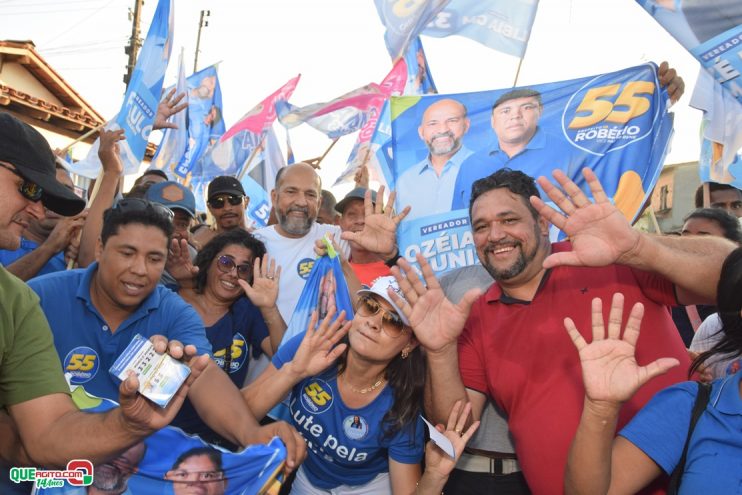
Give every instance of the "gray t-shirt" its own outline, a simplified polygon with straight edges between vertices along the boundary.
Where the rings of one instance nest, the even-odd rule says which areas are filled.
[[[508,428],[506,414],[502,411],[492,401],[488,400],[482,413],[480,427],[467,445],[475,449],[504,453],[514,453],[514,447]],[[447,298],[457,304],[465,293],[472,288],[478,288],[485,292],[493,282],[493,279],[481,265],[477,264],[472,266],[464,267],[449,272],[440,279],[440,284]]]

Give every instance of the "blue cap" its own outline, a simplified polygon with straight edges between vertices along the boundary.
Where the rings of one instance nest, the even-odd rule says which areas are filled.
[[[185,211],[191,218],[195,217],[195,198],[192,192],[184,186],[174,181],[167,181],[151,185],[147,191],[145,197],[149,201],[159,203],[173,210],[179,209]]]

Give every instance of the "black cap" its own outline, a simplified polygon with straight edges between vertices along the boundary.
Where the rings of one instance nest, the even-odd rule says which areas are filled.
[[[221,194],[231,194],[241,196],[247,196],[242,185],[239,180],[232,176],[220,176],[213,179],[209,184],[207,194],[207,200],[211,200],[215,196]]]
[[[72,190],[57,181],[55,159],[54,155],[46,139],[31,126],[4,112],[0,112],[0,160],[12,164],[21,176],[41,187],[43,191],[41,201],[45,207],[61,215],[68,216],[77,215],[85,206],[85,201],[74,194]]]
[[[338,212],[342,214],[348,203],[355,199],[359,199],[364,200],[365,194],[368,189],[361,187],[357,187],[350,191],[341,201],[336,204],[335,209]],[[377,195],[376,191],[371,190],[371,200],[375,205],[376,201]]]

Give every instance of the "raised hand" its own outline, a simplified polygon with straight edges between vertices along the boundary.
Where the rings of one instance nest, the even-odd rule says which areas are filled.
[[[668,62],[663,61],[658,68],[657,73],[661,87],[667,87],[668,95],[672,103],[677,102],[684,92],[685,85],[683,80],[677,73],[675,69],[669,66]]]
[[[405,300],[389,289],[389,294],[410,322],[416,338],[428,352],[436,352],[457,341],[467,319],[472,305],[481,294],[480,289],[472,289],[466,292],[457,305],[447,299],[431,268],[422,255],[418,253],[417,259],[423,274],[425,285],[406,260],[401,258],[391,270],[405,297]]]
[[[170,117],[187,108],[188,104],[187,102],[177,104],[185,97],[185,93],[182,93],[174,97],[177,88],[172,88],[158,104],[157,111],[153,125],[153,129],[163,129],[167,128],[178,129],[177,125],[167,121]]]
[[[251,302],[258,308],[270,308],[275,306],[278,296],[279,286],[281,271],[281,267],[276,264],[275,258],[272,258],[266,253],[263,258],[256,258],[253,263],[253,279],[251,284],[239,278],[238,282]]]
[[[333,364],[338,357],[346,350],[347,344],[339,342],[347,333],[351,325],[351,321],[345,321],[345,311],[341,311],[335,319],[335,309],[333,306],[318,327],[318,314],[316,310],[312,312],[309,324],[303,339],[292,360],[286,364],[298,380],[318,374]]]
[[[636,303],[631,311],[622,336],[621,327],[623,320],[624,296],[617,292],[613,297],[609,315],[607,332],[604,326],[601,298],[592,299],[592,326],[593,340],[589,345],[577,329],[571,318],[565,318],[564,325],[568,333],[579,353],[582,369],[586,398],[594,402],[604,402],[619,404],[628,400],[644,383],[678,365],[679,361],[673,358],[661,358],[645,366],[638,366],[635,357],[635,346],[639,335],[644,308],[641,303]]]
[[[166,270],[181,286],[190,288],[194,277],[198,274],[199,268],[193,265],[188,247],[188,242],[184,239],[177,239],[175,238],[171,240],[166,263]]]
[[[454,468],[466,445],[480,425],[479,421],[473,422],[468,429],[464,431],[465,424],[471,411],[471,403],[466,403],[462,408],[462,401],[457,401],[452,409],[446,426],[439,424],[435,426],[437,430],[442,433],[450,440],[454,447],[456,459],[452,458],[431,441],[426,445],[425,456],[425,472],[438,478],[446,478]]]
[[[138,393],[139,381],[133,373],[119,386],[119,402],[121,411],[128,428],[134,432],[141,433],[150,433],[166,426],[171,422],[179,410],[188,393],[190,386],[206,367],[209,362],[209,355],[196,356],[196,348],[192,345],[183,346],[179,341],[169,341],[161,336],[154,336],[150,339],[158,353],[168,352],[172,357],[183,360],[189,365],[191,372],[188,378],[165,408],[162,408]]]
[[[125,139],[124,129],[112,130],[101,129],[99,132],[99,144],[98,155],[101,161],[102,167],[104,172],[109,172],[115,175],[121,175],[123,172],[123,165],[119,157],[120,148],[117,142]]]
[[[397,252],[396,239],[396,233],[398,225],[408,214],[410,210],[409,206],[405,207],[400,213],[395,215],[393,208],[396,192],[392,191],[385,206],[383,199],[384,195],[384,186],[381,186],[377,194],[377,200],[375,204],[371,201],[371,191],[367,190],[364,199],[365,214],[363,231],[357,232],[346,231],[341,234],[342,239],[354,242],[366,250],[380,255],[385,259],[392,257]]]
[[[572,242],[572,251],[553,253],[544,260],[543,267],[548,268],[561,265],[582,266],[606,266],[620,261],[636,249],[640,241],[640,234],[632,228],[624,216],[610,201],[593,171],[585,167],[583,174],[590,188],[595,202],[591,202],[578,186],[561,171],[555,170],[553,175],[566,194],[542,176],[536,180],[556,205],[562,210],[563,214],[548,206],[540,199],[534,196],[530,198],[532,204],[541,215],[558,228],[565,232]]]

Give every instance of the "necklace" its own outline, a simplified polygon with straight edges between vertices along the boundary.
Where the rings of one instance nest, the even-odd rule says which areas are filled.
[[[361,394],[366,394],[371,392],[375,390],[382,385],[385,381],[384,377],[380,377],[373,385],[364,388],[358,389],[354,387],[345,379],[343,380],[346,384],[353,392]],[[342,372],[339,376],[338,377],[342,376]]]

